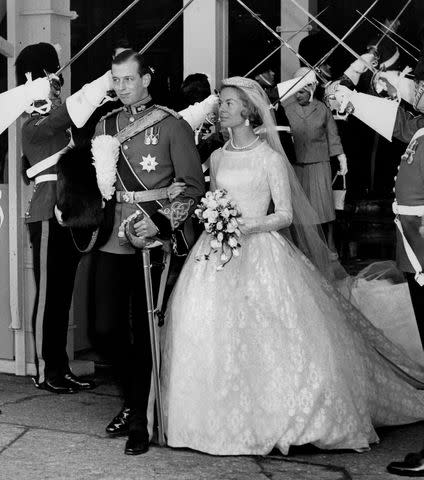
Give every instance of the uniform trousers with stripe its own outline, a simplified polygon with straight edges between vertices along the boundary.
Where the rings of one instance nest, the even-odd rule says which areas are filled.
[[[70,229],[60,226],[55,217],[48,220],[28,223],[33,255],[33,264],[36,287],[36,293],[32,321],[35,356],[35,363],[37,372],[36,379],[40,383],[46,380],[54,381],[69,372],[69,359],[66,351],[69,315],[76,272],[80,258],[80,255],[74,245]]]
[[[124,399],[124,406],[131,408],[130,425],[130,431],[145,431],[147,427],[147,408],[151,385],[152,360],[143,268],[141,252],[134,254],[116,254],[99,251],[96,255],[94,280],[95,284],[95,325],[92,341],[99,353],[111,362]],[[161,249],[156,248],[151,251],[152,267],[152,285],[155,298],[157,294],[160,280],[162,258],[163,254]]]
[[[415,277],[415,273],[404,272],[408,283],[412,303],[420,336],[423,347],[424,349],[424,286],[422,287],[416,282]]]

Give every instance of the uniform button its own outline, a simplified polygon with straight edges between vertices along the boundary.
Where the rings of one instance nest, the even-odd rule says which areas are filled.
[[[395,176],[394,179],[395,182],[397,180],[397,176]]]
[[[134,117],[131,116],[129,119],[130,122],[134,122],[135,118],[134,120]]]
[[[398,172],[400,169],[400,164],[397,168]]]
[[[128,148],[128,145],[124,145],[123,148],[124,150],[128,150],[129,146]]]

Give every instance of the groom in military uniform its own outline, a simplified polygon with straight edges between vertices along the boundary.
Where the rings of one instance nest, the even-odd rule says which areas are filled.
[[[115,217],[112,235],[98,253],[95,278],[96,319],[95,332],[95,343],[102,353],[111,358],[124,398],[124,407],[105,429],[110,436],[129,435],[124,452],[132,456],[148,451],[149,441],[147,411],[151,382],[152,361],[145,291],[140,251],[135,249],[127,240],[124,230],[125,221],[138,211],[139,217],[133,222],[132,237],[148,243],[157,239],[179,253],[190,246],[182,231],[183,224],[191,214],[204,192],[204,183],[201,165],[194,141],[192,128],[180,115],[164,107],[154,105],[148,90],[153,72],[145,63],[144,58],[133,51],[127,49],[112,60],[112,75],[114,90],[124,106],[101,119],[96,128],[95,138],[104,135],[114,136],[121,142],[117,169]],[[156,247],[151,250],[153,291],[157,292],[164,252],[162,248]],[[175,179],[185,184],[176,198],[168,199],[169,187]]]

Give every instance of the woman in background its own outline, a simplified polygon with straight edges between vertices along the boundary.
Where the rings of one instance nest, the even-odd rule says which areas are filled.
[[[326,105],[314,97],[316,82],[306,86],[295,94],[295,101],[284,107],[293,136],[296,161],[294,168],[303,189],[311,204],[317,213],[318,221],[323,228],[333,260],[337,258],[333,229],[333,223],[336,217],[333,200],[330,157],[337,156],[340,163],[339,173],[344,176],[347,172],[347,162],[340,139],[335,121],[330,111]],[[303,67],[296,72],[294,78],[301,77],[310,69]]]

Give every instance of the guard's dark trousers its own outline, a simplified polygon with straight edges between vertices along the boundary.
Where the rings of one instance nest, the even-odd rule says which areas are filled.
[[[40,384],[46,380],[54,382],[69,372],[69,362],[66,350],[69,315],[76,271],[80,259],[80,255],[73,244],[70,229],[59,225],[55,217],[49,220],[33,222],[28,224],[33,254],[33,263],[36,287],[35,303],[32,317],[35,357],[35,362],[37,370],[37,380]]]

